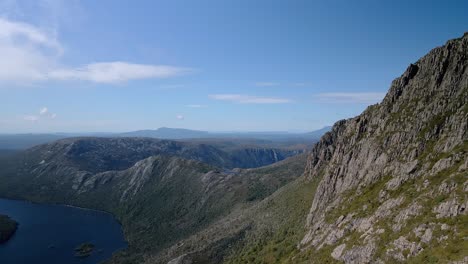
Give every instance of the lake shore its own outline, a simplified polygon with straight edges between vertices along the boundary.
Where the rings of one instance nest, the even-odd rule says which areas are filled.
[[[75,263],[79,258],[80,263],[87,264],[98,263],[111,258],[113,254],[126,249],[128,245],[123,234],[122,226],[112,214],[104,211],[61,204],[42,202],[35,202],[23,199],[0,198],[0,213],[8,216],[19,223],[19,228],[11,239],[7,243],[0,245],[0,259],[2,264],[29,263],[45,264]],[[84,248],[77,251],[77,247],[85,242],[96,246],[95,251]],[[28,255],[23,254],[25,249],[29,250]]]

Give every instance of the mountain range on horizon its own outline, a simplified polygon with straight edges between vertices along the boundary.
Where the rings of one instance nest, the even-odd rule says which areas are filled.
[[[179,140],[188,139],[231,139],[235,138],[242,139],[254,139],[276,141],[283,141],[294,140],[301,144],[301,142],[310,144],[319,139],[323,134],[332,128],[328,126],[315,131],[304,133],[272,132],[214,132],[177,128],[171,128],[163,127],[153,130],[140,130],[120,133],[106,132],[67,133],[36,133],[0,134],[0,149],[25,149],[40,144],[46,143],[63,138],[74,137],[143,137],[165,139],[175,139]]]

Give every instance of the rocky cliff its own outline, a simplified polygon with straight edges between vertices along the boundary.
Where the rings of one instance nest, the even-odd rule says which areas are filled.
[[[466,209],[468,205],[468,103],[468,33],[461,38],[451,40],[441,47],[435,48],[422,58],[409,66],[403,75],[392,82],[389,92],[380,104],[370,106],[360,116],[337,122],[329,133],[325,134],[313,149],[308,158],[305,174],[310,179],[320,179],[307,220],[307,232],[299,245],[303,252],[311,251],[323,256],[347,263],[393,263],[397,261],[430,261],[441,263],[461,260],[468,255],[468,222]]]

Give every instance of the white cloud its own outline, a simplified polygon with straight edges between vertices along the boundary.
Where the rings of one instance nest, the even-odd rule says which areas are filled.
[[[381,101],[384,97],[386,93],[376,92],[363,92],[347,93],[337,92],[335,93],[321,93],[316,95],[315,98],[320,101],[331,103],[376,103]]]
[[[176,119],[180,120],[184,120],[184,116],[182,115],[178,115],[177,114]]]
[[[91,63],[80,67],[65,67],[60,65],[60,58],[64,51],[61,45],[55,36],[54,30],[46,30],[24,23],[11,21],[5,18],[0,18],[0,68],[0,81],[23,83],[39,81],[57,80],[64,81],[77,80],[94,82],[99,83],[116,83],[139,79],[158,78],[165,78],[177,76],[192,71],[191,69],[164,65],[153,65],[132,63],[120,61],[102,62]]]
[[[215,100],[228,101],[237,103],[248,104],[277,104],[290,103],[293,101],[292,100],[284,98],[264,97],[247,95],[235,94],[215,94],[213,95],[209,95],[210,98]]]
[[[40,109],[39,113],[40,115],[44,115],[48,113],[48,108],[46,107],[44,107]]]
[[[278,86],[279,84],[280,83],[272,82],[256,82],[255,85],[261,87],[265,87]]]
[[[9,21],[8,19],[0,18],[0,39],[15,42],[20,42],[27,41],[31,43],[35,43],[43,46],[51,48],[60,52],[63,50],[61,46],[53,35],[45,31],[26,23],[16,22]],[[27,38],[22,40],[21,38]]]
[[[206,105],[194,104],[189,104],[191,105],[186,105],[186,107],[193,108],[206,108],[207,106]]]
[[[39,120],[39,117],[34,115],[27,115],[23,117],[24,120],[34,122]]]
[[[38,114],[39,115],[27,115],[23,117],[23,120],[36,122],[37,121],[51,119],[55,119],[57,116],[57,114],[49,112],[48,108],[47,107],[43,107],[39,109]]]
[[[49,119],[54,119],[58,116],[56,115],[58,114],[49,112],[49,111],[47,107],[42,107],[39,111],[39,115],[42,117],[51,118]]]
[[[49,72],[48,78],[59,80],[79,80],[90,81],[98,83],[114,83],[123,82],[136,79],[159,78],[166,78],[176,76],[191,71],[187,69],[170,66],[158,65],[150,65],[138,64],[116,61],[118,62],[106,62],[89,64],[83,67],[72,69],[60,69]]]
[[[5,81],[18,81],[22,82],[42,80],[46,79],[46,72],[55,66],[57,57],[59,57],[63,50],[52,34],[30,25],[16,22],[12,22],[4,18],[0,18],[0,58],[0,80]]]

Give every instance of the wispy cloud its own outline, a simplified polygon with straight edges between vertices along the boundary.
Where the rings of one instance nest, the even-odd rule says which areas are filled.
[[[376,103],[380,101],[385,97],[385,93],[377,92],[357,92],[353,93],[336,92],[332,93],[322,93],[315,95],[315,100],[331,103]]]
[[[34,122],[38,121],[42,119],[54,119],[58,116],[56,115],[58,114],[49,112],[49,111],[47,107],[44,107],[40,108],[37,115],[27,115],[23,116],[23,119],[27,121],[30,121]]]
[[[29,81],[42,80],[46,79],[46,73],[55,66],[57,58],[62,54],[63,50],[61,46],[50,32],[45,31],[28,24],[10,21],[0,17],[0,56],[3,60],[0,60],[0,80],[5,81]]]
[[[176,119],[180,120],[184,120],[184,116],[182,115],[176,115]]]
[[[0,81],[15,82],[22,83],[27,82],[57,80],[64,81],[78,80],[99,83],[119,83],[138,79],[161,78],[166,78],[178,76],[193,71],[188,68],[163,65],[155,65],[131,63],[122,61],[100,62],[92,63],[82,66],[76,67],[72,66],[65,67],[61,65],[60,61],[61,55],[65,52],[61,44],[56,37],[55,30],[45,30],[33,25],[9,20],[5,18],[0,18],[0,68]]]
[[[256,81],[255,86],[262,87],[268,87],[281,85],[279,83],[275,82],[257,82]]]
[[[193,104],[188,104],[190,105],[186,105],[186,107],[193,108],[206,108],[207,106],[208,105]]]
[[[47,107],[43,107],[39,110],[39,114],[42,115],[44,115],[48,113],[48,108]]]
[[[78,80],[89,81],[99,83],[118,83],[136,79],[159,78],[165,78],[177,76],[188,72],[191,70],[177,67],[160,65],[150,65],[138,64],[116,61],[118,62],[111,62],[95,63],[89,64],[83,67],[72,69],[60,69],[51,71],[48,75],[49,78],[59,80]]]
[[[228,101],[236,103],[247,104],[279,104],[290,103],[293,101],[292,100],[285,98],[266,97],[256,96],[247,95],[235,94],[215,94],[213,95],[209,95],[210,98],[215,100]]]

